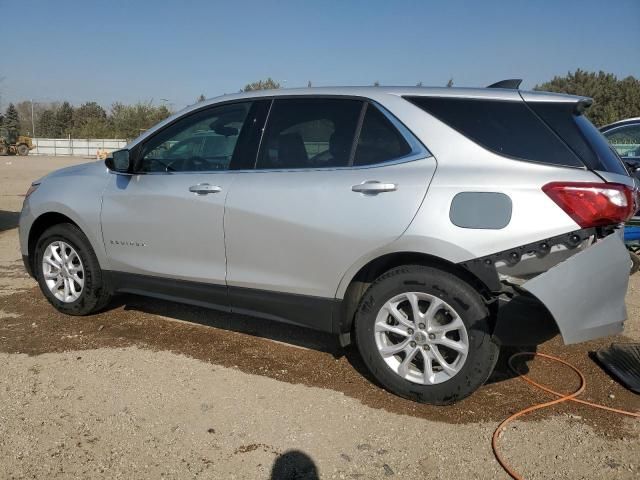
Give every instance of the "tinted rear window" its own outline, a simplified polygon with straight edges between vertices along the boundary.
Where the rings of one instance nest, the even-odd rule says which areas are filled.
[[[528,104],[568,145],[583,161],[589,169],[604,171],[627,175],[626,170],[622,162],[603,136],[584,115],[575,113],[575,103],[547,102],[529,102]]]
[[[480,145],[498,154],[529,161],[573,167],[584,167],[583,163],[551,129],[541,121],[523,101],[504,101],[485,99],[426,97],[405,97],[410,101]]]

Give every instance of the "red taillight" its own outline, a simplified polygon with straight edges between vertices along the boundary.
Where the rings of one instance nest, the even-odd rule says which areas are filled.
[[[546,185],[541,189],[557,204],[579,225],[585,228],[622,223],[628,220],[635,212],[635,193],[632,188],[622,184],[612,183],[566,182],[553,182]]]

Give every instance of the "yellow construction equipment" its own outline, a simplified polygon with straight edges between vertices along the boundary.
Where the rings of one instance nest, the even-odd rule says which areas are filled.
[[[0,130],[0,156],[7,155],[14,155],[25,156],[29,154],[29,151],[35,148],[30,137],[26,136],[12,134],[5,129]]]

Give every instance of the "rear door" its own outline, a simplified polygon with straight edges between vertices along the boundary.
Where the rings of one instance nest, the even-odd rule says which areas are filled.
[[[374,104],[357,99],[335,98],[306,98],[275,99],[271,108],[254,171],[239,172],[227,199],[225,219],[229,290],[232,302],[302,324],[312,323],[317,311],[282,309],[282,305],[304,302],[299,296],[315,297],[319,309],[323,308],[321,299],[333,299],[339,282],[345,271],[361,257],[399,237],[410,223],[424,197],[435,168],[435,161],[426,150],[397,120]]]

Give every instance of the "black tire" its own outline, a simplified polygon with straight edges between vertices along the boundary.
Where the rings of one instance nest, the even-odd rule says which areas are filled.
[[[29,153],[29,147],[25,144],[21,144],[17,146],[17,155],[20,156],[27,156]]]
[[[94,313],[105,307],[111,297],[111,292],[93,249],[88,240],[79,228],[72,224],[66,223],[53,226],[46,230],[37,241],[35,252],[34,271],[41,290],[49,302],[59,311],[66,314],[80,316]],[[66,303],[56,298],[47,285],[44,276],[42,263],[45,250],[52,242],[60,240],[64,241],[75,249],[82,262],[84,270],[84,286],[78,299],[70,303]]]
[[[2,144],[0,144],[0,156],[4,156],[8,155],[8,148],[6,145]]]
[[[499,348],[492,339],[492,324],[489,312],[479,293],[468,284],[452,274],[430,267],[413,265],[394,268],[381,276],[372,284],[361,299],[355,318],[355,335],[358,348],[365,363],[372,374],[386,389],[399,396],[419,402],[440,405],[451,404],[468,396],[481,386],[491,374],[498,358]],[[466,359],[457,374],[442,383],[430,384],[420,384],[404,379],[389,367],[380,354],[376,345],[374,325],[378,313],[385,303],[395,296],[406,292],[422,292],[439,298],[451,306],[462,320],[467,332],[469,347]]]

